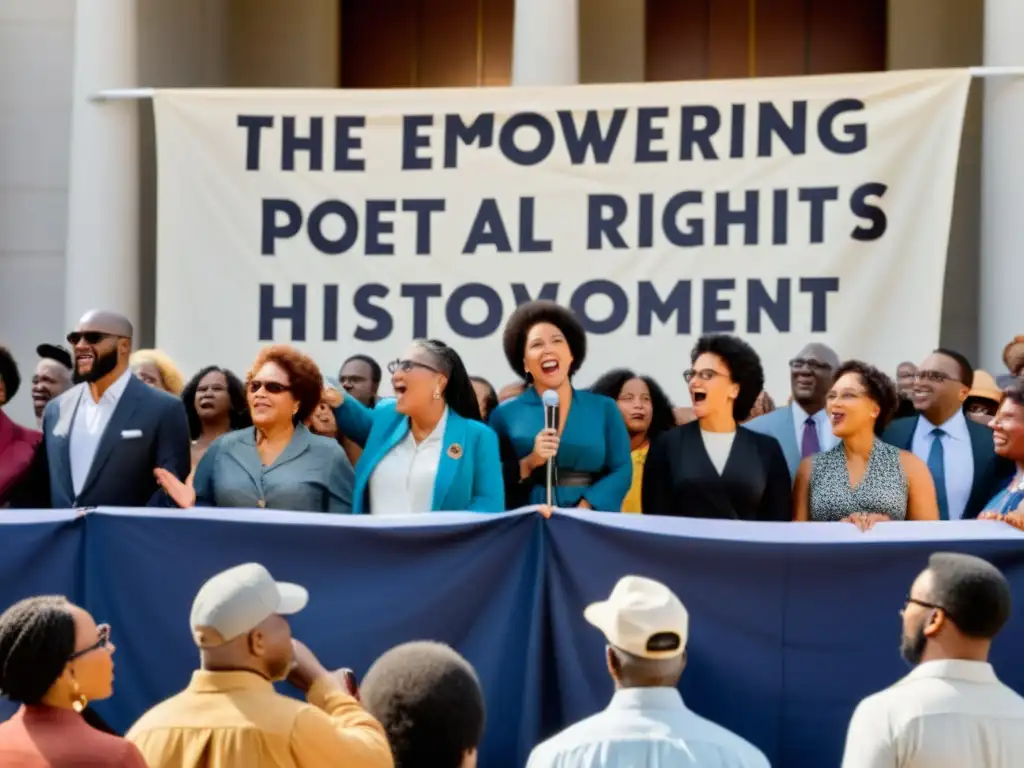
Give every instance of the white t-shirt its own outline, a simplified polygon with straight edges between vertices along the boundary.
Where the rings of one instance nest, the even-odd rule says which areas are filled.
[[[705,448],[712,463],[720,476],[722,474],[728,460],[735,437],[736,432],[711,432],[700,429]]]

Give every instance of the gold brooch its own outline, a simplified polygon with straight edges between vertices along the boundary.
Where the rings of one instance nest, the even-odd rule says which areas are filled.
[[[449,446],[447,453],[449,457],[456,460],[460,459],[463,453],[462,447],[458,443],[454,443]]]

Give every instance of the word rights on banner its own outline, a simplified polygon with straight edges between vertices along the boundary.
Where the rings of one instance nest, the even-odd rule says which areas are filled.
[[[764,357],[770,387],[785,387],[785,361],[809,340],[826,341],[846,357],[861,357],[889,367],[936,344],[957,156],[969,79],[966,69],[761,80],[543,88],[366,91],[158,91],[155,101],[159,160],[158,343],[192,369],[214,362],[244,368],[261,345],[273,342],[298,343],[330,370],[355,351],[391,360],[415,337],[440,338],[459,349],[471,370],[504,381],[510,376],[499,341],[504,322],[516,306],[535,297],[555,300],[574,309],[590,335],[585,379],[624,364],[654,375],[675,390],[696,335],[730,331],[747,337]]]

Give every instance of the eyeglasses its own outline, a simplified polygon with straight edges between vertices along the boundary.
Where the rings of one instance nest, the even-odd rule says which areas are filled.
[[[952,620],[956,621],[949,610],[943,606],[936,604],[916,599],[908,595],[905,599],[904,607],[900,614],[905,612],[908,607],[913,604],[932,610],[941,610]]]
[[[254,394],[258,393],[261,389],[265,389],[268,394],[275,395],[283,393],[290,390],[290,386],[279,382],[258,380],[254,379],[249,382],[249,391]]]
[[[70,345],[75,346],[83,339],[87,344],[95,346],[105,339],[112,338],[121,338],[119,335],[93,331],[79,332],[75,331],[68,334],[66,338]]]
[[[98,641],[92,645],[84,649],[72,653],[69,657],[69,661],[79,658],[100,649],[105,649],[110,645],[111,629],[110,625],[103,624],[97,627]]]
[[[690,369],[683,372],[683,379],[688,383],[692,382],[695,378],[704,381],[710,381],[714,378],[727,375],[711,369],[706,369],[696,370]]]
[[[940,371],[934,370],[918,370],[914,376],[915,380],[926,380],[935,383],[943,383],[952,380],[952,377]]]
[[[406,359],[397,359],[388,363],[387,368],[388,372],[393,375],[400,370],[406,373],[418,368],[435,373],[441,373],[437,368],[417,361]]]
[[[807,369],[817,372],[826,372],[832,370],[832,366],[824,362],[816,360],[799,358],[795,358],[789,361],[789,366],[791,370],[795,371]]]

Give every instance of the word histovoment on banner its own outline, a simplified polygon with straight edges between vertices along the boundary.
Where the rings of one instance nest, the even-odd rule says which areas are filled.
[[[385,358],[415,336],[445,337],[483,374],[503,379],[500,345],[493,338],[515,305],[532,298],[551,298],[573,307],[592,336],[592,373],[627,363],[671,381],[694,335],[718,331],[750,334],[771,370],[813,335],[851,354],[894,366],[911,349],[936,343],[956,158],[970,73],[962,70],[737,81],[547,88],[366,91],[157,91],[155,98],[159,160],[158,343],[193,368],[215,359],[239,366],[261,343],[300,342],[325,363],[357,350]],[[213,339],[204,334],[214,316],[170,314],[185,299],[232,318]],[[202,361],[188,340],[208,337]],[[898,327],[905,333],[898,351],[886,330]]]

